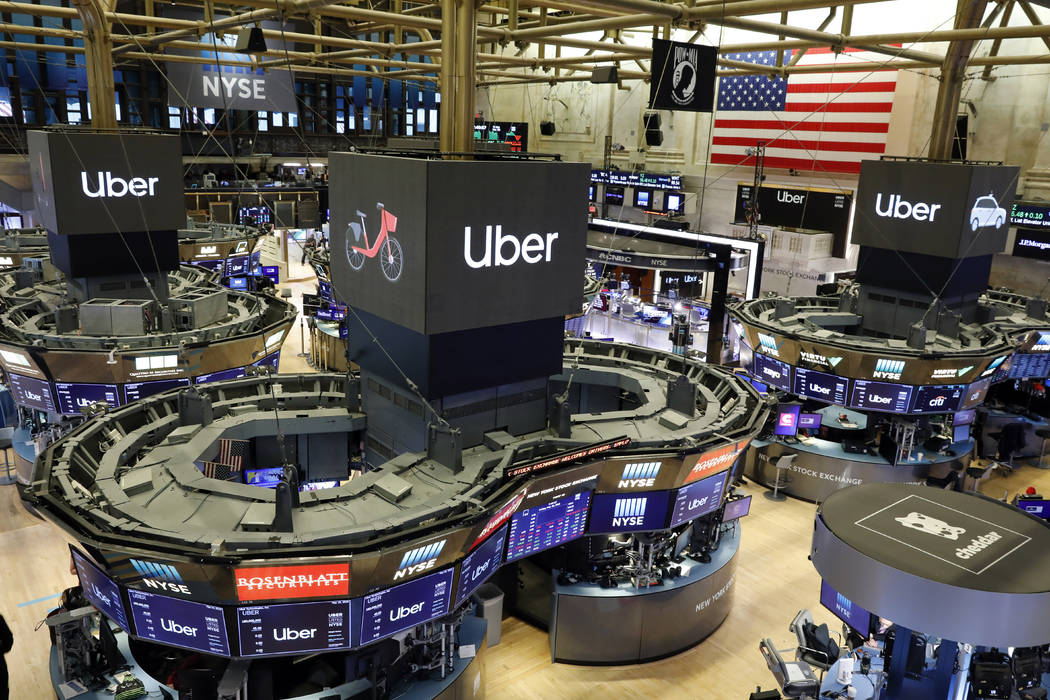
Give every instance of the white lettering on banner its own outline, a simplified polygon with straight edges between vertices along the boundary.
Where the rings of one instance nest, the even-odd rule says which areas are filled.
[[[1020,239],[1018,243],[1020,246],[1037,248],[1041,250],[1045,250],[1050,248],[1050,242],[1036,241],[1029,239]]]
[[[809,391],[815,393],[825,395],[831,395],[831,387],[823,387],[817,384],[811,382],[809,385]]]
[[[913,204],[905,200],[898,194],[890,194],[884,209],[882,205],[882,192],[876,195],[875,212],[876,216],[901,219],[913,218],[918,221],[928,221],[933,222],[937,212],[941,208],[940,204],[919,203]]]
[[[265,90],[265,78],[238,78],[230,76],[213,76],[203,75],[202,80],[203,96],[222,96],[227,98],[238,97],[244,99],[251,99],[262,100],[266,99]],[[220,86],[222,90],[220,95]],[[236,87],[236,96],[234,93]]]
[[[317,575],[271,576],[244,578],[237,578],[237,587],[252,590],[280,591],[302,587],[327,586],[333,587],[349,581],[349,573],[332,573]]]
[[[13,266],[13,258],[8,256],[0,256],[0,266]]]
[[[301,639],[311,639],[315,637],[316,633],[316,628],[310,628],[298,630],[285,627],[281,630],[273,629],[275,641],[293,641]]]
[[[89,181],[87,172],[83,170],[81,174],[82,184],[82,189],[85,195],[92,198],[120,198],[130,193],[133,197],[155,196],[155,187],[160,178],[154,177],[145,178],[134,177],[129,180],[114,176],[110,171],[98,171],[97,176],[98,187],[93,190]]]
[[[400,606],[395,610],[390,611],[389,615],[391,623],[408,616],[419,613],[423,608],[423,603],[419,602],[409,607],[404,606]]]
[[[885,397],[875,394],[868,393],[868,399],[871,403],[887,405],[891,403],[892,399],[891,397]]]
[[[954,555],[958,558],[966,560],[979,553],[994,543],[1002,539],[1002,537],[996,531],[992,531],[984,535],[974,538],[969,545],[957,549]]]
[[[485,252],[481,260],[476,260],[471,256],[472,244],[471,227],[464,227],[464,258],[469,267],[476,269],[488,267],[510,266],[522,259],[528,264],[551,261],[554,241],[558,239],[559,233],[550,231],[544,236],[538,233],[527,234],[521,242],[513,234],[503,235],[501,225],[485,225]],[[511,251],[509,255],[503,255],[508,246]]]
[[[438,559],[431,559],[431,560],[418,564],[408,566],[395,572],[393,579],[396,580],[406,576],[410,576],[434,567]]]
[[[714,602],[718,600],[726,594],[734,582],[735,578],[735,575],[727,581],[725,585],[711,596],[705,600],[700,602],[696,605],[695,612],[699,613],[706,609]]]
[[[804,200],[804,195],[798,194],[793,194],[783,190],[779,190],[777,196],[777,201],[793,204],[802,204]]]
[[[166,631],[177,634],[193,637],[197,637],[197,628],[181,624],[172,620],[161,618],[161,627]]]
[[[155,579],[143,578],[142,581],[145,585],[152,588],[170,592],[179,593],[186,595],[191,595],[191,589],[185,584],[179,584]]]
[[[37,401],[42,401],[43,398],[41,394],[34,393],[28,390],[24,390],[25,396],[26,394],[27,399]]]
[[[833,474],[824,472],[820,472],[800,465],[792,464],[791,471],[807,476],[822,480],[827,480],[850,485],[859,485],[863,483],[862,479],[847,477],[841,474]]]

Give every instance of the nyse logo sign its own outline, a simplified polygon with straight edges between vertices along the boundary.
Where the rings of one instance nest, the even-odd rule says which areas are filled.
[[[618,485],[620,489],[653,487],[655,483],[655,478],[659,472],[662,462],[644,462],[642,463],[629,463],[625,465],[621,478]]]
[[[240,601],[293,598],[332,597],[346,596],[349,592],[349,564],[345,562],[299,565],[286,565],[236,568],[234,572],[238,597]]]
[[[396,580],[422,572],[433,568],[447,540],[442,540],[409,551],[404,554],[398,569],[394,574],[393,579]]]
[[[636,498],[621,498],[615,500],[612,522],[612,526],[617,528],[626,527],[636,527],[644,525],[645,515],[647,503],[647,499],[643,497]]]
[[[556,232],[546,233],[545,237],[538,233],[530,233],[521,240],[511,234],[503,235],[502,225],[486,225],[483,241],[484,253],[478,260],[472,256],[473,244],[471,227],[464,227],[464,258],[468,266],[474,269],[493,267],[505,267],[513,265],[522,259],[527,265],[551,261],[554,243],[560,235]]]
[[[759,332],[757,335],[759,342],[760,348],[762,351],[774,356],[779,357],[779,344],[774,337]]]
[[[192,596],[192,590],[175,567],[168,564],[162,564],[146,560],[131,559],[130,562],[142,579],[142,583],[150,588],[166,592]]]
[[[900,380],[906,363],[902,360],[895,360],[880,358],[877,360],[873,377],[894,380]]]

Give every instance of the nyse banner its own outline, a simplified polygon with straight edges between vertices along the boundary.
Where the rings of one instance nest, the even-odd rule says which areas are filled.
[[[713,108],[717,47],[653,39],[649,108],[656,109],[711,112]]]

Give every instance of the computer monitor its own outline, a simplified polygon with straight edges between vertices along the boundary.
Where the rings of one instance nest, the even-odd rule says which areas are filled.
[[[725,503],[722,519],[723,523],[735,520],[745,516],[749,514],[752,496],[748,495],[746,497],[729,501]]]
[[[606,204],[621,205],[624,203],[624,187],[612,187],[606,186],[604,200]]]
[[[967,410],[962,410],[956,411],[953,415],[952,421],[953,425],[966,425],[970,424],[974,421],[976,412],[974,408]]]
[[[800,406],[796,404],[792,405],[783,405],[779,407],[776,422],[774,429],[774,435],[781,436],[794,436],[797,434],[800,411]]]
[[[1041,499],[1037,500],[1029,500],[1019,499],[1017,502],[1017,507],[1026,512],[1042,519],[1050,519],[1050,501]]]
[[[810,429],[814,430],[820,428],[822,421],[822,414],[818,413],[800,413],[798,417],[798,429]]]
[[[669,214],[679,214],[684,213],[685,205],[685,197],[683,193],[677,192],[666,192],[664,195],[664,211]]]
[[[759,393],[764,394],[768,393],[768,385],[765,383],[751,378],[750,382],[752,385]]]
[[[588,191],[588,202],[596,202],[596,185],[590,183]]]
[[[953,426],[953,435],[952,439],[953,443],[963,442],[970,439],[970,424],[965,424],[963,425],[957,425]]]
[[[653,205],[653,192],[651,189],[635,188],[634,193],[634,207],[642,209],[651,209]]]
[[[820,604],[827,609],[858,633],[865,637],[869,634],[872,614],[837,591],[830,585],[822,579],[820,595]]]

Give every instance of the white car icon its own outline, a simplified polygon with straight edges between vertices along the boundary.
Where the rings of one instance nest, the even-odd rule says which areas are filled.
[[[1006,213],[1004,209],[999,206],[997,201],[991,193],[987,196],[978,197],[972,209],[970,216],[970,223],[972,231],[976,231],[979,227],[993,226],[998,230],[1006,220]]]

